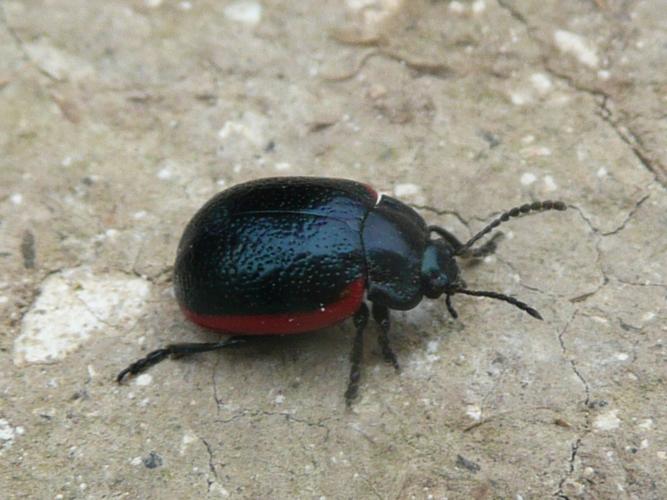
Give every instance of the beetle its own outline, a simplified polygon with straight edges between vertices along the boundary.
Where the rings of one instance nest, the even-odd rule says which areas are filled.
[[[398,369],[399,364],[389,342],[390,310],[410,310],[424,298],[436,299],[444,295],[447,309],[453,318],[458,317],[451,300],[456,294],[493,298],[509,303],[538,319],[542,319],[537,310],[513,297],[501,293],[468,289],[460,274],[456,258],[479,258],[496,251],[495,237],[481,247],[474,244],[510,218],[551,210],[566,210],[566,205],[559,201],[540,201],[522,205],[504,212],[465,243],[444,228],[428,224],[413,208],[390,196],[382,195],[366,184],[344,179],[307,177],[280,177],[255,180],[237,185],[216,195],[197,212],[187,226],[179,243],[173,277],[176,298],[185,316],[197,325],[236,336],[218,342],[202,343],[175,343],[154,351],[121,371],[116,378],[120,383],[126,375],[137,374],[168,357],[177,357],[236,346],[252,335],[286,335],[319,330],[352,317],[356,332],[351,353],[351,367],[345,399],[348,407],[358,395],[364,334],[370,314],[379,326],[379,344],[385,361]]]

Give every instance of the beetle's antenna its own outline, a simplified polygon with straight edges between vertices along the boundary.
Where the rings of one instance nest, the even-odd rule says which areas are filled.
[[[533,213],[537,213],[552,210],[557,210],[562,211],[567,209],[566,205],[561,201],[539,201],[522,205],[511,209],[503,213],[474,236],[459,248],[456,251],[455,255],[462,256],[471,248],[474,243],[497,227],[511,218],[519,217]]]
[[[526,312],[535,318],[541,320],[543,319],[539,312],[525,303],[518,300],[513,297],[496,292],[461,289],[456,289],[451,293],[459,293],[467,295],[476,296],[487,297],[496,299],[507,302]],[[449,294],[446,298],[449,299]]]

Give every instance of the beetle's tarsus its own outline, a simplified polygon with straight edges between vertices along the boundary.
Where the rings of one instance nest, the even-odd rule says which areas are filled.
[[[498,247],[497,241],[503,238],[503,232],[498,232],[492,236],[490,240],[481,246],[476,248],[469,249],[468,253],[461,257],[469,257],[477,259],[480,259],[490,255],[494,254]]]
[[[361,374],[361,364],[363,353],[363,332],[368,323],[369,311],[365,303],[362,304],[354,315],[353,320],[356,330],[356,334],[353,342],[353,346],[350,358],[351,360],[351,366],[349,380],[347,389],[345,393],[345,399],[347,407],[350,408],[353,402],[358,396],[359,383]]]
[[[458,318],[458,314],[456,310],[455,310],[451,301],[451,294],[447,294],[445,299],[446,303],[446,308],[447,306],[448,311],[453,318],[456,319]]]

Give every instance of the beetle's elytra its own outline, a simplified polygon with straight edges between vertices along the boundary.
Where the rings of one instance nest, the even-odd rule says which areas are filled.
[[[225,348],[242,342],[244,336],[289,334],[318,330],[353,316],[356,331],[351,358],[351,371],[345,398],[349,406],[358,393],[364,331],[370,313],[365,301],[371,303],[373,317],[380,327],[379,341],[385,360],[398,369],[398,362],[389,344],[390,310],[407,310],[415,307],[424,297],[435,299],[445,295],[448,312],[457,317],[450,298],[457,293],[504,300],[541,320],[539,313],[525,303],[504,294],[466,289],[455,258],[481,257],[495,251],[494,239],[479,247],[472,246],[503,222],[513,217],[549,210],[565,210],[565,204],[558,201],[534,202],[506,211],[464,244],[444,228],[428,225],[417,212],[397,199],[379,194],[369,186],[351,180],[301,177],[284,177],[257,180],[238,185],[216,195],[198,211],[186,227],[178,248],[174,271],[175,293],[181,309],[190,320],[204,327],[237,335],[221,342],[173,344],[152,352],[120,372],[117,378],[119,382],[128,374],[136,374],[166,358]]]

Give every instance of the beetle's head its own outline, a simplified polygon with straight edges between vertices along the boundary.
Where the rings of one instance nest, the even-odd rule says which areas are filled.
[[[458,266],[455,257],[455,252],[451,245],[443,239],[429,240],[424,252],[422,259],[421,270],[422,290],[425,296],[432,299],[438,298],[449,290],[460,288],[465,288],[465,283],[460,279]]]
[[[467,289],[465,283],[460,277],[456,258],[477,258],[495,252],[495,237],[485,244],[473,249],[474,244],[510,218],[519,217],[532,213],[554,210],[566,210],[566,205],[559,201],[545,201],[527,204],[516,207],[503,213],[465,243],[461,243],[456,237],[443,228],[436,226],[429,226],[429,232],[436,232],[442,239],[429,240],[425,248],[422,260],[421,270],[422,292],[428,298],[438,298],[445,293],[447,307],[451,315],[455,318],[458,316],[451,303],[451,297],[456,294],[460,294],[492,298],[509,303],[528,313],[535,318],[542,319],[540,315],[535,309],[520,301],[510,296],[496,292],[471,290]]]

